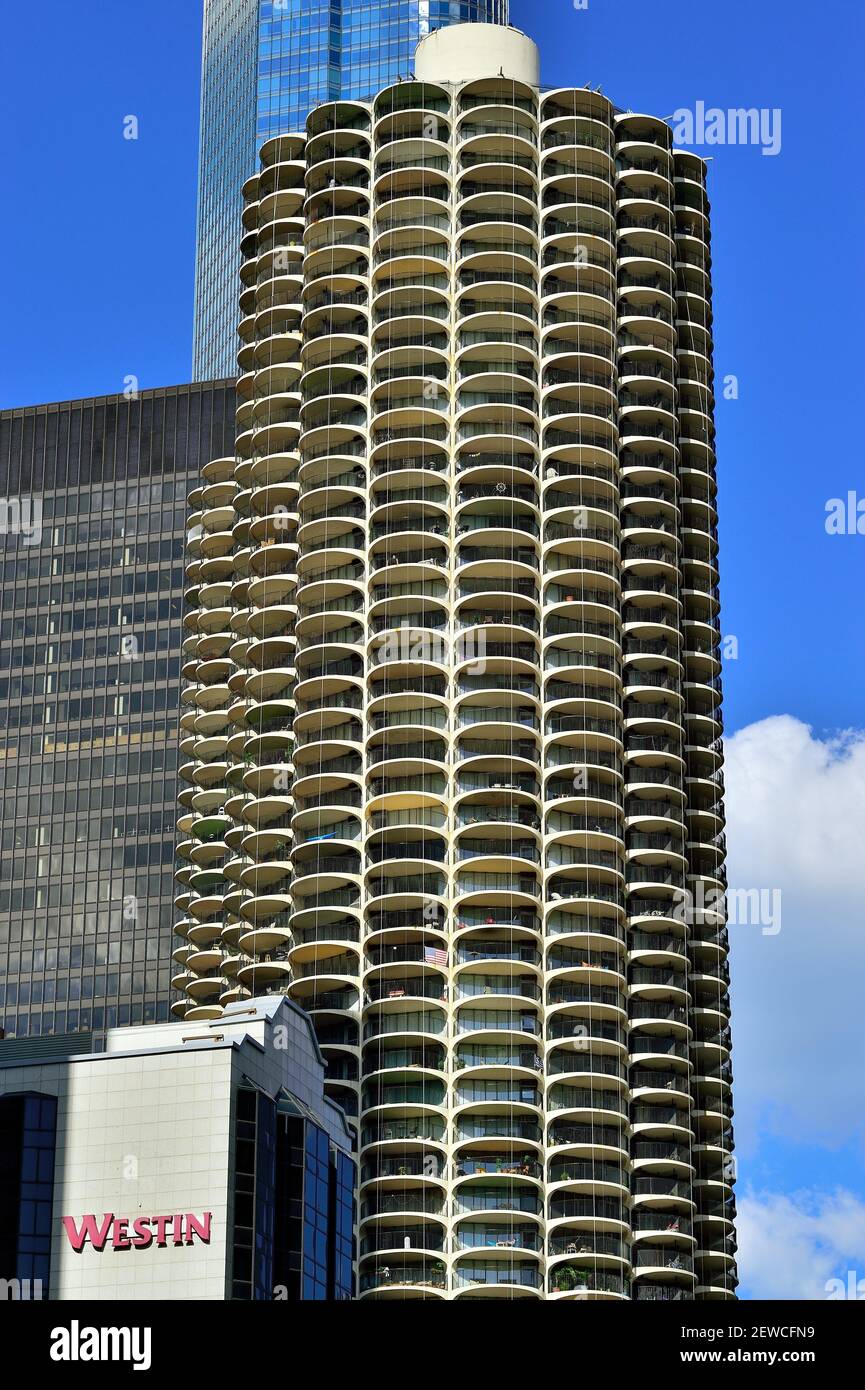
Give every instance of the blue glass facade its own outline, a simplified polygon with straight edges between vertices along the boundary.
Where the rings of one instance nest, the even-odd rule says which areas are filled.
[[[356,1167],[351,1158],[339,1149],[306,1109],[288,1096],[275,1100],[261,1092],[244,1089],[238,1091],[234,1147],[234,1223],[231,1290],[232,1299],[259,1301],[344,1301],[354,1297],[354,1239]]]
[[[411,72],[416,44],[431,30],[457,22],[494,22],[506,20],[507,0],[262,0],[260,7],[257,84],[256,136],[258,144],[281,131],[303,128],[308,111],[319,102],[342,96],[368,96]]]
[[[410,73],[416,44],[428,32],[454,22],[508,22],[509,0],[205,0],[203,55],[193,372],[197,381],[235,375],[241,185],[256,171],[258,146],[276,133],[303,128],[308,111],[321,101],[342,97],[364,97]]]
[[[57,1115],[56,1097],[29,1093],[0,1098],[0,1279],[16,1281],[23,1297],[49,1297],[51,1226]]]

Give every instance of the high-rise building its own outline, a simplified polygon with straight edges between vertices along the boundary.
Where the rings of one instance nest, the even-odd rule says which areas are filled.
[[[0,886],[0,1025],[10,1038],[167,1019],[173,923],[173,882],[186,496],[211,456],[234,446],[234,381],[142,391],[136,399],[113,396],[0,411],[0,780],[2,879]]]
[[[507,22],[509,0],[205,0],[204,11],[193,375],[199,381],[236,375],[236,290],[242,183],[256,172],[258,148],[263,141],[282,132],[303,130],[307,114],[319,103],[339,97],[365,97],[410,74],[416,43],[437,28],[461,21]]]
[[[178,1016],[213,1019],[229,1001],[284,989],[310,1012],[329,1065],[328,1091],[357,1119],[360,1149],[360,1295],[369,1297],[527,1297],[662,1300],[732,1298],[736,1290],[724,826],[709,204],[704,161],[674,145],[669,125],[585,89],[540,89],[536,47],[515,30],[466,25],[433,35],[418,47],[414,81],[388,86],[368,102],[329,102],[311,113],[304,132],[264,143],[259,174],[245,185],[237,453],[210,464],[190,522],[191,635],[181,760]]]

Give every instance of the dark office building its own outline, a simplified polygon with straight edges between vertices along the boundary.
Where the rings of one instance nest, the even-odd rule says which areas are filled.
[[[234,382],[224,381],[141,391],[135,399],[111,396],[0,411],[0,783],[3,873],[0,882],[0,1024],[9,1038],[163,1021],[169,1017],[174,885],[173,879],[186,499],[206,461],[234,451]]]

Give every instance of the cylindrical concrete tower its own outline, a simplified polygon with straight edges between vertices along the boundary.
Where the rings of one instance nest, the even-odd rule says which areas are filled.
[[[518,32],[468,25],[434,34],[419,47],[416,76],[364,102],[327,103],[310,116],[305,137],[278,137],[262,147],[261,172],[245,186],[237,459],[213,462],[192,502],[182,830],[178,1014],[213,1017],[228,1000],[285,988],[311,1012],[329,1067],[329,1089],[357,1121],[360,1152],[360,1295],[371,1298],[723,1299],[735,1295],[727,942],[722,912],[706,906],[725,885],[708,203],[703,161],[673,148],[670,127],[650,116],[618,113],[604,96],[573,88],[539,93],[536,48]]]
[[[496,75],[538,90],[540,83],[540,56],[536,43],[512,26],[492,26],[481,23],[466,23],[437,30],[422,40],[416,49],[414,74],[418,81],[455,86]]]

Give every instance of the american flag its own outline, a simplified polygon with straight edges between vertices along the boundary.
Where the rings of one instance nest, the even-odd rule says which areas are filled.
[[[426,946],[424,954],[426,962],[443,966],[447,965],[447,951],[439,947]]]

